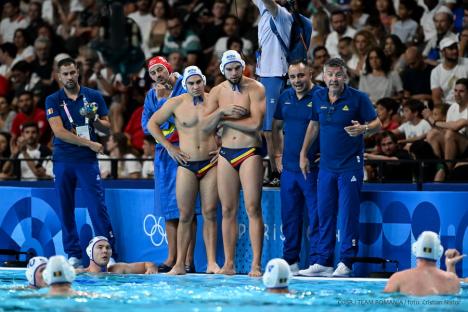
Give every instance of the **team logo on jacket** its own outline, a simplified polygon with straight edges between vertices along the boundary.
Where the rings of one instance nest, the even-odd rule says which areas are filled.
[[[345,105],[342,110],[343,111],[349,111],[349,107],[346,105]]]
[[[312,101],[311,103],[310,101],[307,105],[307,107],[312,107],[313,105]]]

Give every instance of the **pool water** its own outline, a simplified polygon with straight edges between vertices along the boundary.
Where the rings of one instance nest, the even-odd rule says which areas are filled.
[[[92,275],[85,274],[79,275],[73,285],[74,289],[93,293],[95,297],[54,298],[34,297],[33,294],[44,294],[48,290],[22,290],[14,289],[27,284],[23,271],[0,270],[0,311],[123,311],[127,312],[140,311],[216,311],[255,312],[266,311],[270,312],[293,311],[374,311],[468,311],[468,285],[462,285],[461,294],[454,296],[410,297],[397,294],[382,294],[386,280],[371,281],[367,280],[312,279],[293,279],[290,284],[290,289],[295,293],[287,295],[265,293],[261,280],[242,276],[227,277],[220,275],[190,275],[175,277],[163,275],[118,275],[114,274]]]

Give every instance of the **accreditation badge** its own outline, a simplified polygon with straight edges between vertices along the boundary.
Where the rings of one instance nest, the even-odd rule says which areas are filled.
[[[82,125],[84,126],[80,126],[76,127],[76,135],[80,137],[84,138],[88,140],[90,140],[90,134],[88,125]]]

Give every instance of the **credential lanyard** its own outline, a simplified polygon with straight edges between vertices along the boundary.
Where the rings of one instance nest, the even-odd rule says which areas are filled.
[[[68,109],[67,105],[64,100],[63,103],[64,110],[70,123],[72,127],[75,126],[73,119]]]

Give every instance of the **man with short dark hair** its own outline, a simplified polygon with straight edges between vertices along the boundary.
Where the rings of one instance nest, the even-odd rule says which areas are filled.
[[[314,95],[312,101],[314,105],[300,157],[301,170],[305,176],[310,172],[310,162],[307,156],[309,148],[317,136],[318,129],[320,123],[320,157],[317,192],[318,204],[319,240],[317,261],[305,270],[299,271],[300,275],[346,277],[352,273],[352,258],[357,255],[358,246],[360,200],[360,192],[363,180],[363,168],[364,134],[376,132],[380,129],[381,123],[369,98],[366,94],[347,85],[346,63],[338,58],[332,58],[325,63],[324,70],[324,80],[327,87],[317,91]],[[344,221],[340,231],[340,240],[341,244],[340,261],[333,273],[333,265],[338,211]]]
[[[55,187],[59,196],[59,208],[62,226],[64,250],[68,254],[70,263],[76,267],[81,265],[82,252],[76,227],[75,218],[75,190],[78,182],[81,186],[83,199],[87,204],[94,230],[97,235],[108,237],[112,245],[115,239],[104,199],[104,191],[101,180],[97,158],[97,153],[103,153],[103,146],[97,142],[96,130],[107,133],[110,127],[107,107],[100,93],[92,89],[80,86],[78,82],[78,69],[75,61],[69,57],[58,62],[58,78],[63,85],[62,89],[48,96],[46,100],[46,112],[49,123],[55,136],[54,141],[53,159],[54,163],[53,170],[55,178]]]

